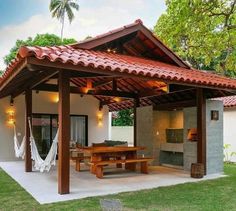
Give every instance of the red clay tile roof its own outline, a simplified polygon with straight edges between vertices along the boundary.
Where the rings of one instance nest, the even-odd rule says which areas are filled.
[[[72,46],[76,46],[75,47],[81,44],[82,44],[93,41],[94,40],[96,40],[100,38],[103,38],[110,35],[111,34],[115,34],[113,33],[119,32],[126,29],[127,28],[131,28],[129,27],[135,26],[140,24],[144,24],[143,23],[140,19],[136,20],[135,22],[121,27],[113,30],[111,30],[108,32],[98,35],[94,37],[89,38],[85,40],[79,42],[75,44],[70,45]]]
[[[71,46],[77,49],[83,49],[92,50],[91,46],[89,47],[85,45],[88,44],[98,40],[101,40],[114,34],[115,34],[119,33],[123,31],[123,32],[133,27],[137,27],[137,29],[135,30],[141,31],[145,34],[148,34],[156,41],[173,56],[182,63],[183,67],[191,68],[191,66],[187,63],[184,61],[167,46],[156,36],[147,28],[144,26],[142,20],[138,19],[134,21],[136,22],[124,26],[110,31],[96,36],[79,42],[75,44],[72,44]],[[152,45],[149,46],[150,49],[155,49],[155,43],[154,45],[151,41]],[[148,41],[147,43],[149,43]],[[96,46],[97,48],[97,45]]]
[[[86,67],[91,67],[99,69],[102,73],[104,70],[113,72],[122,73],[127,73],[131,75],[144,76],[155,79],[160,79],[173,82],[194,85],[200,85],[208,87],[214,87],[232,89],[236,89],[236,80],[231,79],[221,76],[204,71],[197,70],[178,67],[160,62],[145,59],[131,56],[114,54],[89,50],[74,49],[73,47],[69,46],[58,46],[56,47],[24,47],[20,48],[19,52],[16,59],[9,65],[0,82],[0,86],[11,74],[14,70],[18,64],[22,62],[24,58],[30,57],[34,57],[40,60],[47,60],[51,62],[72,63],[70,64]]]
[[[235,107],[236,105],[236,96],[229,96],[227,97],[217,98],[217,100],[219,100],[223,101],[224,107]]]

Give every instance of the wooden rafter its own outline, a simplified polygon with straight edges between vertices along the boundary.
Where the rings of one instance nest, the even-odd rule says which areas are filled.
[[[96,96],[96,95],[112,97],[132,98],[136,98],[137,96],[137,94],[133,93],[120,91],[108,90],[96,90],[90,89],[92,90],[86,90],[86,87],[75,87],[71,86],[70,89],[70,93],[88,95],[92,95]],[[33,88],[34,90],[43,91],[56,92],[58,91],[58,87],[56,85],[50,84],[42,84]]]
[[[34,76],[30,78],[30,80],[18,89],[12,94],[13,99],[14,98],[21,94],[22,93],[27,89],[29,88],[32,89],[38,85],[46,81],[52,77],[53,76],[57,74],[59,72],[53,71],[49,72],[47,71],[43,71],[41,72],[37,73],[39,74],[34,74]]]
[[[101,87],[108,84],[112,83],[113,78],[107,78],[109,79],[104,79],[100,81],[96,82],[93,83],[93,87],[96,88]]]
[[[117,91],[117,81],[114,77],[112,80],[112,89],[113,91]]]
[[[126,77],[135,79],[144,80],[154,80],[154,78],[147,76],[137,75],[124,72],[115,72],[103,69],[102,71],[104,75],[114,77],[122,77],[126,78]],[[79,65],[75,65],[68,63],[64,64],[63,65],[64,70],[65,69],[83,72],[90,72],[97,73],[101,74],[101,70],[90,67],[83,67]],[[59,62],[52,62],[45,60],[39,60],[35,58],[28,58],[28,62],[32,63],[30,64],[35,64],[42,65],[48,67],[61,68],[61,63]],[[191,87],[209,88],[209,86],[205,85],[201,85],[189,84],[186,82],[175,82],[175,84],[184,85]],[[167,79],[163,80],[164,79],[158,79],[158,81],[170,84],[174,82],[172,81]],[[212,89],[219,89],[229,91],[233,91],[233,89],[226,88],[210,87]]]
[[[190,107],[196,106],[196,100],[183,100],[185,101],[171,102],[158,104],[154,106],[154,109],[157,110],[170,110],[177,109],[181,108]]]

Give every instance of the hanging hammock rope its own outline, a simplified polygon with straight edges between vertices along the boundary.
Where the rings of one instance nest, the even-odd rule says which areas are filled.
[[[54,138],[50,149],[48,154],[44,160],[41,158],[39,153],[37,147],[32,131],[32,127],[30,119],[29,120],[30,137],[31,153],[31,157],[34,162],[34,167],[35,169],[41,171],[39,172],[49,171],[52,165],[56,166],[56,159],[58,144],[58,138],[59,130],[57,130],[57,132]],[[15,154],[17,158],[22,157],[23,160],[25,153],[25,136],[23,139],[21,145],[19,144],[16,133],[15,126],[14,128],[14,144]]]
[[[26,142],[25,137],[25,135],[23,138],[21,144],[20,144],[18,139],[17,137],[15,125],[14,123],[14,145],[15,155],[17,158],[21,158],[24,159],[25,153],[25,140]]]

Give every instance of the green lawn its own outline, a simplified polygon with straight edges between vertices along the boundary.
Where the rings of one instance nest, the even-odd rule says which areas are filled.
[[[38,203],[22,188],[2,170],[0,168],[0,210],[21,210],[19,211],[28,210],[75,210],[99,210],[99,200],[102,198],[109,198],[120,199],[126,210],[179,210],[195,210],[213,211],[220,210],[236,210],[236,165],[228,164],[225,167],[225,173],[230,176],[214,180],[201,182],[197,183],[191,183],[159,188],[136,192],[131,192],[107,196],[105,197],[96,197],[64,202],[41,205]]]

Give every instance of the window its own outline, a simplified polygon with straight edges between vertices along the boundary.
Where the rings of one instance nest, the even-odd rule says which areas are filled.
[[[33,132],[36,143],[39,153],[43,159],[46,157],[50,149],[53,140],[57,132],[58,126],[58,115],[54,114],[33,114],[32,117],[32,122]],[[71,115],[71,141],[81,144],[83,146],[87,146],[88,144],[88,117],[85,115]]]
[[[72,117],[71,115],[71,141],[75,142],[83,146],[87,146],[87,120],[86,116],[77,116],[73,115]]]

